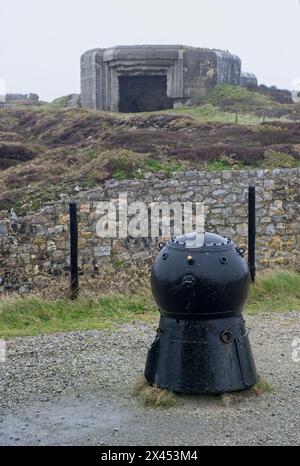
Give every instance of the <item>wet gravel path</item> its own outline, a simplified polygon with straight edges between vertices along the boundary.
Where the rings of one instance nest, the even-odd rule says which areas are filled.
[[[89,331],[21,338],[16,338],[7,342],[7,361],[0,364],[0,445],[159,445],[300,445],[300,363],[292,362],[292,340],[300,336],[300,313],[289,313],[246,317],[258,371],[275,389],[275,393],[266,393],[260,397],[245,396],[225,407],[219,397],[181,397],[182,403],[178,406],[166,409],[146,409],[131,395],[131,386],[144,367],[147,348],[153,340],[157,324],[147,324],[135,323],[123,326],[114,331]]]

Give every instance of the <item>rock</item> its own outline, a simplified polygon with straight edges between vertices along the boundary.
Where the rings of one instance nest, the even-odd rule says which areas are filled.
[[[271,236],[275,235],[276,231],[276,229],[274,225],[273,224],[269,224],[271,225],[268,225],[266,229],[266,233],[267,235],[271,235]]]
[[[0,236],[6,236],[8,232],[7,223],[6,221],[0,221]]]
[[[94,255],[97,257],[105,256],[109,256],[111,253],[111,246],[98,246],[100,247],[96,247],[92,250],[94,251]]]

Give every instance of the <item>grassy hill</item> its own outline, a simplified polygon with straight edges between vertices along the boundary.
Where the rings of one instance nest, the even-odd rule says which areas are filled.
[[[162,112],[139,114],[116,114],[86,110],[79,108],[64,109],[66,98],[58,99],[55,104],[36,108],[22,107],[11,109],[0,108],[0,210],[14,208],[20,213],[39,208],[41,201],[58,199],[62,193],[72,193],[77,184],[83,189],[91,189],[108,179],[143,178],[147,172],[169,174],[175,171],[190,169],[206,169],[210,170],[267,167],[292,167],[300,165],[300,106],[295,104],[281,104],[268,95],[242,88],[225,85],[216,87],[208,97],[204,98],[201,106],[184,108]]]

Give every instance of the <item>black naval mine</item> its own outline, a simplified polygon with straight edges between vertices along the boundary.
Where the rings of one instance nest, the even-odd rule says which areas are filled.
[[[257,375],[248,335],[242,314],[243,308],[246,302],[250,284],[250,273],[249,268],[243,257],[246,250],[237,247],[231,239],[211,233],[192,233],[174,238],[163,245],[152,267],[151,282],[152,292],[161,313],[159,326],[155,340],[149,349],[145,371],[145,376],[150,385],[176,392],[190,394],[221,393],[248,389],[257,382]]]

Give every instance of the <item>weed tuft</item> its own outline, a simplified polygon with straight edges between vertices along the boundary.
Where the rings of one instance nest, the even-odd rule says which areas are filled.
[[[135,382],[133,388],[133,394],[141,401],[143,405],[147,407],[160,408],[168,408],[173,407],[180,404],[179,398],[172,392],[168,390],[159,389],[159,388],[150,386],[144,376],[139,376]]]
[[[247,390],[243,391],[229,393],[225,393],[220,395],[220,399],[223,406],[227,408],[233,404],[238,403],[248,398],[253,396],[260,397],[267,393],[275,393],[275,389],[266,379],[259,376],[257,383],[254,386]]]

